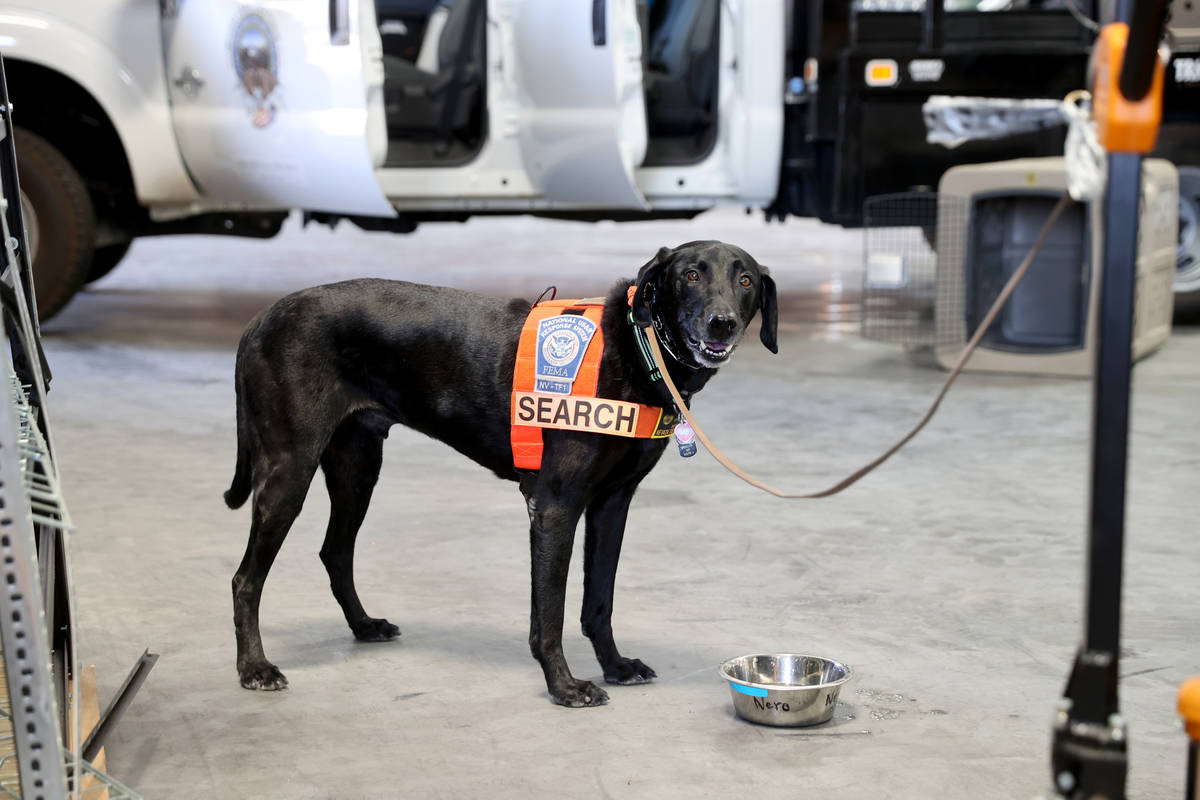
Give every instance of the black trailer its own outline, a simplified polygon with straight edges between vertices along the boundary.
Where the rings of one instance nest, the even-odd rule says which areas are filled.
[[[1062,126],[993,140],[967,142],[953,149],[927,142],[922,106],[932,95],[1061,99],[1070,91],[1087,87],[1088,61],[1099,4],[1096,0],[1014,3],[1004,10],[948,10],[942,3],[896,0],[793,0],[789,25],[784,149],[778,195],[767,209],[768,217],[807,216],[849,227],[862,226],[864,201],[872,196],[935,189],[943,173],[952,166],[1017,158],[1062,155],[1066,129]],[[1163,122],[1154,156],[1170,159],[1180,170],[1180,240],[1177,306],[1200,307],[1200,83],[1200,17],[1191,0],[1177,0],[1172,7],[1174,31],[1167,41],[1173,51],[1166,75]]]

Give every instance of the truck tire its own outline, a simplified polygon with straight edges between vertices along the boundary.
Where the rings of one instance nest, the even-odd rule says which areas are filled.
[[[1177,317],[1195,317],[1200,315],[1200,167],[1179,167],[1179,240],[1177,254],[1177,267],[1174,285],[1174,306]]]
[[[14,137],[23,211],[27,217],[26,227],[37,231],[35,244],[30,242],[38,318],[46,321],[64,307],[84,283],[92,263],[96,227],[92,203],[82,178],[62,154],[44,139],[26,130],[16,128]]]
[[[132,239],[95,248],[93,257],[85,283],[90,284],[108,275],[126,255],[132,244]]]

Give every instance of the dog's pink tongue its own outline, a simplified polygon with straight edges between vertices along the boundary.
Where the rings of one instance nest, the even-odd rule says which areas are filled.
[[[724,343],[712,342],[707,341],[703,344],[709,349],[716,352],[722,352],[727,349],[728,345]]]

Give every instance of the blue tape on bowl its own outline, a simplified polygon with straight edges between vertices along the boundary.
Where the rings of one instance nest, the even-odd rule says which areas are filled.
[[[769,692],[765,689],[741,685],[736,683],[730,682],[730,686],[735,690],[744,694],[755,697],[766,697]]]

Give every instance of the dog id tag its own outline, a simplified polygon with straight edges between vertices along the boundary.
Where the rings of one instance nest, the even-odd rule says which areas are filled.
[[[678,424],[674,429],[674,433],[681,457],[693,457],[697,451],[697,447],[695,443],[695,432],[687,421]]]

